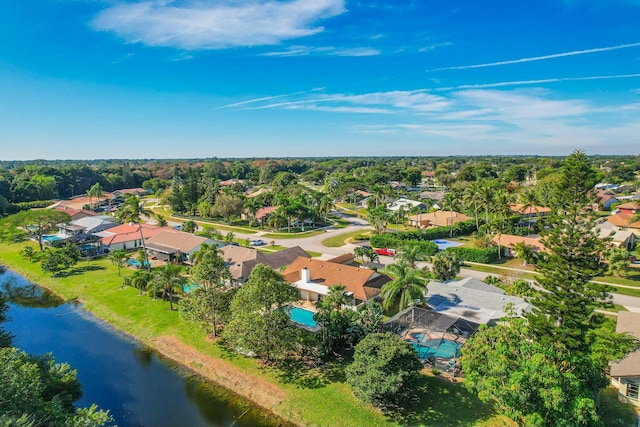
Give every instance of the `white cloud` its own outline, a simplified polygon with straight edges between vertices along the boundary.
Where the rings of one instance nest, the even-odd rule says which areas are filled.
[[[92,21],[92,25],[96,30],[113,32],[128,42],[156,46],[172,47],[188,50],[221,49],[243,46],[276,45],[283,41],[309,36],[323,31],[323,27],[317,25],[317,21],[345,13],[344,0],[293,0],[287,1],[265,0],[242,0],[204,1],[188,0],[181,2],[170,0],[158,0],[135,3],[122,3],[106,8]]]
[[[382,54],[379,50],[367,47],[355,48],[350,49],[346,48],[339,49],[334,47],[321,47],[299,46],[291,46],[286,49],[279,51],[268,52],[261,54],[261,56],[284,57],[296,56],[319,55],[346,56],[351,56],[355,57],[360,56],[374,56]]]

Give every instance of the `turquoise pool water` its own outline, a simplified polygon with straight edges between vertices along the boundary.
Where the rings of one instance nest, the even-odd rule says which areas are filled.
[[[463,244],[462,243],[450,241],[443,239],[436,239],[431,241],[436,244],[439,250],[443,250],[449,247],[455,247],[460,246]]]
[[[201,287],[201,285],[193,283],[183,284],[183,292],[185,293],[189,293],[196,289]]]
[[[445,339],[431,339],[423,341],[418,341],[408,340],[416,351],[421,359],[427,359],[432,357],[447,358],[456,358],[460,356],[460,349],[461,345],[457,342]],[[415,335],[424,335],[422,334],[411,334],[412,338]]]
[[[289,310],[289,315],[293,321],[300,324],[314,329],[317,325],[316,321],[313,318],[314,312],[298,307],[291,307]]]
[[[48,242],[50,242],[62,240],[61,238],[55,235],[44,235],[43,234],[42,239]]]
[[[142,264],[138,261],[132,258],[130,258],[127,262],[130,266],[134,266],[135,267],[140,268]],[[149,264],[146,260],[144,263],[145,267],[146,266],[150,265],[153,266],[153,262]]]

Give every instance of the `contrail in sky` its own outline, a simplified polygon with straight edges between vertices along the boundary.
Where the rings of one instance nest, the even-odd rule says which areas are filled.
[[[587,54],[610,51],[640,46],[640,42],[632,43],[606,47],[583,50],[560,53],[534,57],[522,58],[518,59],[479,64],[459,66],[436,68],[427,70],[427,72],[450,70],[456,70],[481,68],[505,65],[528,62],[538,61],[563,57]]]

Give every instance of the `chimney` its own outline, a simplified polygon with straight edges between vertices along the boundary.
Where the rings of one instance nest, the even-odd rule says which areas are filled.
[[[310,272],[308,268],[307,267],[303,267],[301,270],[301,281],[305,283],[310,283]]]

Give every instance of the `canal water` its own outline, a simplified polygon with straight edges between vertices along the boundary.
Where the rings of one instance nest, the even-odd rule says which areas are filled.
[[[114,329],[85,311],[78,304],[66,303],[12,271],[0,271],[0,289],[9,299],[9,320],[1,326],[14,335],[13,345],[31,354],[52,353],[57,362],[66,362],[78,371],[78,378],[82,385],[83,397],[76,403],[80,407],[95,403],[102,409],[108,409],[119,427],[232,426],[278,426],[286,423],[238,396],[203,380]]]

